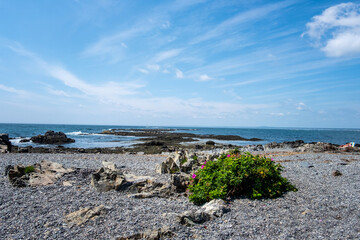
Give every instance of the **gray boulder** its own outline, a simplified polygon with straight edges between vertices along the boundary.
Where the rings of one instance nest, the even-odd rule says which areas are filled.
[[[223,216],[225,213],[229,211],[229,210],[226,206],[224,201],[220,199],[215,199],[211,201],[202,206],[199,210],[195,211],[186,211],[182,214],[178,215],[177,220],[180,224],[188,226],[192,226],[196,224],[200,224],[215,218]]]

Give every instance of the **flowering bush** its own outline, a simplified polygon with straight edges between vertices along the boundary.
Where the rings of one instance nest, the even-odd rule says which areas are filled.
[[[284,192],[297,190],[287,179],[281,176],[282,166],[274,162],[273,159],[259,156],[254,156],[249,153],[241,154],[237,151],[233,151],[219,157],[217,161],[207,161],[190,179],[189,191],[190,193],[189,199],[196,204],[202,204],[213,199],[224,198],[232,196],[246,196],[252,199],[269,198],[273,198],[281,196]]]

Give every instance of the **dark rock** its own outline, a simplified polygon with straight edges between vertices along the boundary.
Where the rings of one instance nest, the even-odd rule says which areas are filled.
[[[4,153],[11,152],[11,148],[12,146],[10,141],[9,140],[8,134],[2,133],[0,135],[0,153]]]
[[[297,140],[295,141],[286,141],[281,143],[273,142],[269,143],[264,145],[265,150],[268,149],[286,148],[291,148],[289,149],[297,148],[303,145],[304,143],[304,141],[302,140]]]
[[[215,142],[213,141],[208,141],[207,140],[206,145],[213,145],[211,146],[215,145]]]
[[[342,173],[338,170],[335,171],[331,174],[334,176],[342,176]]]
[[[31,140],[32,141],[35,143],[44,144],[55,144],[59,145],[64,144],[71,143],[75,142],[75,140],[67,137],[65,133],[61,132],[48,131],[44,134],[46,135],[40,135],[32,137]]]
[[[21,138],[20,143],[30,142],[30,139],[22,139]]]

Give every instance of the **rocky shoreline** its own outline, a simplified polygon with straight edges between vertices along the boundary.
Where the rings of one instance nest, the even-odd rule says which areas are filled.
[[[7,134],[1,134],[3,154],[0,154],[0,183],[2,190],[0,194],[0,235],[7,239],[215,239],[357,239],[360,235],[360,198],[360,155],[359,146],[343,148],[337,145],[326,143],[305,143],[301,140],[289,142],[242,146],[238,150],[269,157],[282,164],[284,168],[283,176],[287,178],[298,188],[298,192],[290,192],[277,199],[252,200],[245,198],[236,198],[225,201],[215,201],[203,206],[197,206],[188,201],[186,189],[190,175],[206,161],[213,161],[221,154],[234,147],[215,144],[205,144],[201,147],[174,146],[159,154],[147,154],[143,151],[123,153],[123,149],[72,149],[63,147],[49,148],[30,148],[26,151],[10,144]],[[155,141],[149,137],[148,142]]]
[[[356,152],[329,152],[325,153],[303,152],[295,152],[285,148],[253,152],[273,157],[276,162],[280,162],[285,168],[284,174],[300,191],[290,192],[278,199],[250,200],[245,198],[231,199],[226,202],[216,204],[217,208],[197,206],[191,203],[184,194],[151,196],[147,195],[140,197],[132,192],[134,187],[144,189],[143,180],[135,180],[134,176],[146,176],[164,184],[173,182],[171,174],[158,168],[172,155],[90,154],[39,154],[35,153],[25,154],[16,153],[0,154],[0,172],[5,173],[9,165],[34,165],[44,160],[50,161],[63,166],[60,170],[63,174],[54,180],[54,184],[32,187],[15,187],[8,181],[8,176],[2,175],[0,179],[1,188],[0,197],[0,218],[1,222],[0,235],[7,239],[182,239],[357,239],[360,233],[359,216],[360,153]],[[104,166],[104,161],[114,163],[120,171],[131,185],[126,184],[128,190],[97,191],[92,183],[92,176]],[[220,152],[209,153],[199,151],[197,155],[214,156]],[[184,172],[188,168],[184,164]]]

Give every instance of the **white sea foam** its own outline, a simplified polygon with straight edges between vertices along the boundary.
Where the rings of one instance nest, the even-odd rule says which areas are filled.
[[[67,135],[89,135],[89,133],[83,133],[82,131],[79,131],[75,132],[71,132],[65,134]]]

